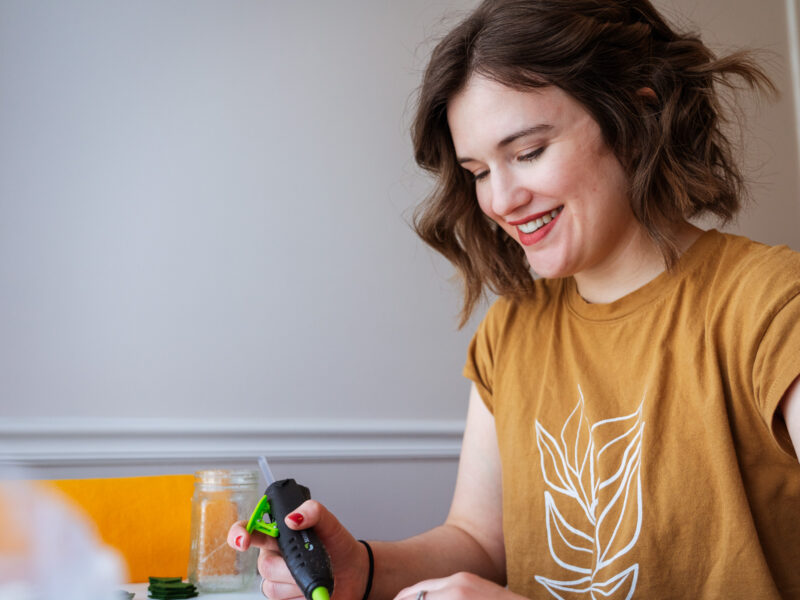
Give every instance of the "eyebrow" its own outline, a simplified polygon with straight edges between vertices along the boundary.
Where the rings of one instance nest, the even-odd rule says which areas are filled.
[[[524,137],[535,134],[539,134],[543,132],[548,131],[554,127],[549,124],[540,124],[522,129],[507,136],[498,142],[497,147],[499,149],[507,146],[517,140]],[[476,160],[468,157],[458,157],[458,163],[461,164]]]

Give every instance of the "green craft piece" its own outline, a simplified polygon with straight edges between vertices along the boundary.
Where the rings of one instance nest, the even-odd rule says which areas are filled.
[[[188,582],[183,582],[180,577],[149,577],[148,598],[156,600],[182,600],[199,596],[195,586]]]
[[[250,533],[255,530],[265,534],[271,537],[278,538],[279,532],[276,523],[263,520],[265,513],[268,517],[271,508],[266,494],[260,500],[256,506],[246,526],[247,532]]]

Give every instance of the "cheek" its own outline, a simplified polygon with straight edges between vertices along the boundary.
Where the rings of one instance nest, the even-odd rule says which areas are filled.
[[[585,172],[587,167],[586,162],[574,153],[562,148],[553,148],[553,152],[544,160],[535,165],[535,172],[531,175],[536,178],[531,182],[533,191],[542,197],[566,200],[575,195],[578,190],[585,189]]]
[[[478,205],[482,213],[502,228],[509,236],[514,237],[513,233],[515,229],[507,224],[504,220],[493,212],[491,208],[491,201],[487,194],[478,193],[476,189],[476,193]]]
[[[487,190],[482,190],[479,184],[475,189],[475,193],[479,207],[483,213],[493,220],[497,220],[496,215],[492,212],[491,207],[491,201],[490,196]]]
[[[595,196],[598,200],[598,208],[609,216],[619,220],[631,213],[629,182],[627,177],[622,168],[616,160],[609,160],[605,165],[596,175],[593,180]]]

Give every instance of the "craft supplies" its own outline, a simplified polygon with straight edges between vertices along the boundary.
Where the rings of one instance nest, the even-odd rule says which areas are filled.
[[[149,577],[148,598],[159,600],[182,600],[192,598],[198,596],[197,588],[192,584],[183,582],[180,577]]]

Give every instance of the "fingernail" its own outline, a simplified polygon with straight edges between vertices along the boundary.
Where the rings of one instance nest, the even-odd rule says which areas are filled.
[[[241,541],[243,536],[241,535],[239,535],[235,540],[235,544],[237,547],[241,547]]]
[[[287,516],[293,522],[298,525],[302,524],[303,520],[304,522],[304,517],[299,513],[293,513]]]

